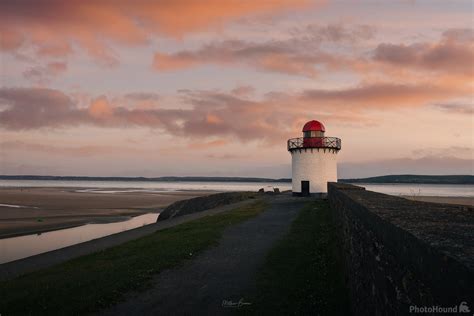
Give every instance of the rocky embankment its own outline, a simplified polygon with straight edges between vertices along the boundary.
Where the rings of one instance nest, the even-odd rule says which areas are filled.
[[[220,193],[178,201],[170,205],[163,210],[158,217],[157,222],[176,217],[193,213],[199,212],[217,207],[226,205],[238,202],[252,198],[255,198],[256,193],[250,192],[227,192],[225,193]]]

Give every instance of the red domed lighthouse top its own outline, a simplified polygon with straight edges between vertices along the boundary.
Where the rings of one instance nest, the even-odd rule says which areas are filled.
[[[318,131],[325,132],[325,128],[323,124],[321,122],[314,120],[307,122],[304,126],[302,131],[304,132],[313,131]]]
[[[287,143],[288,149],[290,152],[303,150],[310,149],[319,149],[338,151],[341,149],[341,140],[336,137],[325,137],[325,126],[320,122],[316,120],[311,120],[304,125],[303,130],[303,137],[289,139]]]

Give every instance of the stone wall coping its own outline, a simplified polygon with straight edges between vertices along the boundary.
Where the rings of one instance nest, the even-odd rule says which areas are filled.
[[[454,259],[474,271],[474,211],[472,207],[447,204],[414,201],[399,197],[366,190],[363,188],[348,184],[336,183],[328,183],[328,186],[338,190],[348,198],[361,207],[357,209],[365,209],[382,221],[387,222],[409,233],[421,241],[440,252]]]

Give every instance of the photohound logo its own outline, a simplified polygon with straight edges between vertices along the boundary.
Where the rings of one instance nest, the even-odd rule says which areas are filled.
[[[462,313],[469,313],[470,311],[469,306],[468,308],[467,302],[461,302],[461,304],[459,306],[459,312]]]
[[[470,309],[467,303],[468,302],[463,301],[458,305],[450,307],[434,306],[436,305],[430,306],[421,306],[411,305],[409,308],[409,312],[412,313],[428,313],[432,314],[435,313],[470,313]]]

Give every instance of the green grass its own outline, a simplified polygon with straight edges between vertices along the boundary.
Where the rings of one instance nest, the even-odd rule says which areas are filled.
[[[337,227],[333,218],[328,203],[324,201],[308,203],[292,224],[290,231],[270,252],[257,278],[257,293],[254,298],[245,299],[253,304],[241,310],[242,314],[271,315],[350,315],[348,290],[345,284],[341,244]]]
[[[266,208],[266,204],[260,200],[250,205],[231,211],[206,217],[157,232],[148,236],[99,252],[78,258],[59,265],[23,276],[10,281],[0,283],[0,315],[65,315],[90,313],[111,305],[121,300],[127,292],[135,290],[143,290],[150,286],[152,277],[164,269],[175,267],[194,257],[200,252],[210,247],[217,245],[225,227],[244,221],[259,214]]]

